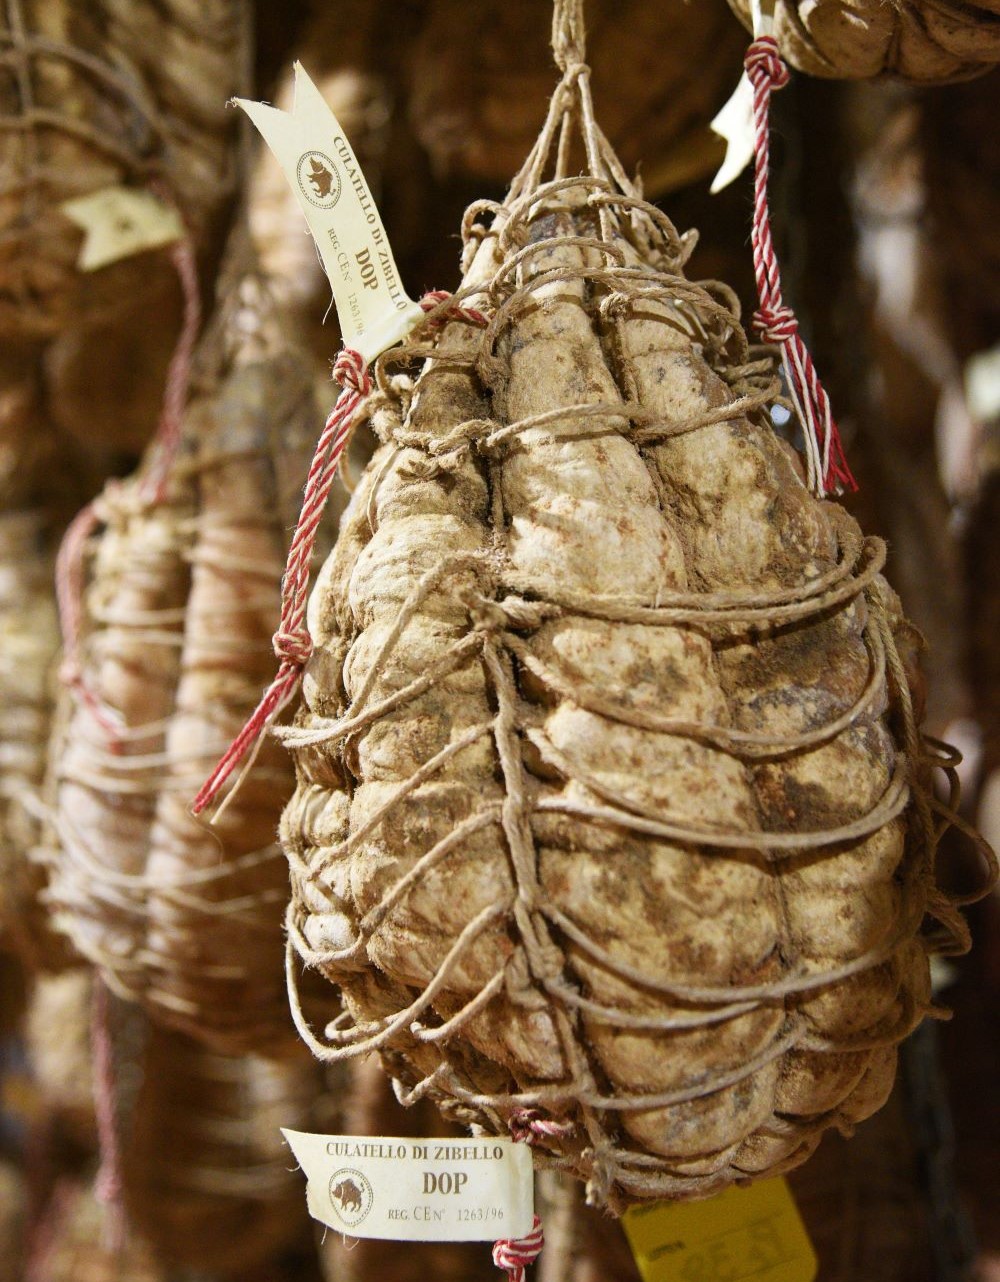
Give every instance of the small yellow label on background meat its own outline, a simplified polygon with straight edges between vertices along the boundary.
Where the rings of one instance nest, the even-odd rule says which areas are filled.
[[[61,205],[60,210],[84,231],[85,235],[77,265],[81,271],[92,271],[124,258],[177,241],[183,236],[184,229],[179,213],[147,190],[112,186],[83,197],[71,199]]]
[[[757,1182],[746,1188],[732,1187],[712,1199],[685,1203],[662,1202],[629,1210],[623,1218],[623,1225],[643,1282],[786,1282],[814,1282],[818,1261],[786,1181],[779,1178]]]

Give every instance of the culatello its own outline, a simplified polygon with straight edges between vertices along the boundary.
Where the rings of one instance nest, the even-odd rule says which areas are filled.
[[[333,1060],[377,1050],[407,1099],[432,1098],[449,1114],[494,1134],[531,1132],[536,1157],[586,1179],[591,1200],[615,1211],[636,1200],[695,1197],[802,1162],[830,1126],[846,1131],[881,1105],[893,1084],[897,1045],[930,1010],[929,951],[965,947],[962,919],[933,883],[939,820],[929,774],[952,759],[919,735],[918,639],[881,574],[885,550],[836,503],[812,495],[793,447],[775,435],[769,411],[781,391],[771,352],[749,346],[731,290],[684,277],[692,244],[628,180],[595,121],[580,50],[556,47],[564,73],[540,139],[503,203],[474,205],[465,220],[464,284],[409,342],[379,357],[365,415],[383,442],[362,479],[311,597],[303,711],[283,736],[296,760],[298,788],[281,821],[292,872],[289,946],[340,989],[345,1013],[323,1030],[298,1022],[317,1055]],[[568,172],[582,139],[585,173]]]

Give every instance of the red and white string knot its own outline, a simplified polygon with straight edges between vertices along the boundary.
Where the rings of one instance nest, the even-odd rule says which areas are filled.
[[[488,323],[484,314],[476,309],[455,304],[442,310],[440,315],[429,318],[431,324],[444,324],[453,319],[462,320],[480,327],[485,327]],[[425,313],[433,313],[453,297],[448,291],[436,290],[425,294],[420,301],[420,306]]]
[[[313,647],[311,638],[306,628],[302,627],[292,631],[287,631],[280,629],[274,633],[272,640],[275,655],[280,661],[288,663],[300,668],[305,666],[312,654]]]
[[[535,1214],[532,1229],[529,1234],[519,1239],[500,1239],[493,1245],[492,1258],[496,1267],[506,1272],[512,1282],[525,1282],[525,1269],[537,1259],[544,1245],[544,1238],[540,1218]]]
[[[509,1129],[514,1140],[532,1145],[546,1139],[563,1138],[571,1134],[574,1128],[572,1123],[560,1122],[545,1116],[536,1109],[520,1108],[513,1113],[508,1122]]]
[[[777,307],[761,307],[755,313],[752,320],[753,327],[765,343],[779,345],[794,338],[799,330],[797,319],[793,311],[789,306],[783,304]]]
[[[361,397],[368,396],[372,385],[367,363],[362,355],[354,349],[345,347],[339,353],[334,363],[332,372],[334,381],[338,383],[345,392],[352,392]],[[337,414],[337,407],[335,406],[331,419]]]
[[[756,88],[759,83],[766,81],[771,89],[781,89],[788,84],[790,77],[789,69],[782,59],[776,39],[772,36],[758,36],[750,45],[745,56],[744,64],[749,79]]]

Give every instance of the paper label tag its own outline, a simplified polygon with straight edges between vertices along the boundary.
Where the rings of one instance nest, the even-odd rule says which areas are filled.
[[[725,141],[727,146],[725,158],[710,187],[711,194],[716,194],[738,178],[752,161],[754,152],[753,88],[745,72],[741,77],[733,94],[711,122],[710,128]]]
[[[981,422],[988,422],[1000,415],[1000,344],[991,349],[977,354],[968,360],[964,374],[966,397],[970,413]]]
[[[786,1181],[778,1178],[754,1183],[746,1188],[732,1187],[715,1197],[700,1202],[676,1203],[663,1202],[629,1209],[623,1218],[624,1228],[643,1282],[763,1282],[814,1282],[818,1261]]]
[[[332,289],[345,345],[357,349],[367,362],[404,337],[422,316],[421,308],[403,290],[388,238],[366,180],[341,126],[301,64],[295,63],[294,105],[291,114],[263,103],[238,98],[234,100],[250,117],[281,166],[312,233]]]
[[[753,88],[745,71],[730,98],[711,122],[710,128],[727,143],[726,156],[710,187],[711,194],[718,193],[740,176],[754,158]],[[752,0],[751,7],[754,36],[774,35],[774,0]]]
[[[68,200],[60,205],[60,210],[86,233],[76,267],[83,271],[92,271],[123,258],[177,241],[184,235],[184,228],[178,211],[146,190],[112,186],[83,197]]]
[[[533,1164],[529,1146],[502,1139],[419,1139],[308,1134],[282,1128],[282,1132],[307,1177],[307,1203],[310,1214],[319,1221],[352,1237],[421,1241],[489,1241],[527,1236],[533,1225]]]

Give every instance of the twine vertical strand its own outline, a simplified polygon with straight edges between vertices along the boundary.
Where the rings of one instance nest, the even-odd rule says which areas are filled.
[[[555,62],[563,74],[585,61],[585,28],[583,12],[583,0],[554,0],[551,43]]]
[[[218,798],[221,788],[266,729],[294,697],[303,669],[312,652],[312,641],[306,626],[309,580],[317,533],[339,465],[360,408],[373,388],[366,361],[356,350],[344,347],[334,363],[333,378],[343,389],[320,435],[305,484],[303,500],[282,580],[280,622],[272,643],[280,663],[279,670],[253,713],[217,764],[192,803],[192,813],[198,815]],[[487,319],[476,309],[447,304],[452,296],[445,291],[430,291],[419,302],[430,323],[438,326],[453,318],[484,328]]]
[[[152,466],[141,484],[141,495],[156,503],[163,500],[170,471],[180,445],[183,414],[188,398],[194,352],[201,325],[201,301],[195,252],[191,240],[186,237],[171,246],[170,257],[181,283],[183,295],[183,313],[181,329],[168,368],[161,411],[156,433],[157,453]]]
[[[525,1269],[537,1259],[544,1245],[544,1235],[539,1217],[535,1214],[531,1231],[526,1236],[516,1239],[501,1239],[495,1242],[492,1249],[492,1258],[495,1266],[508,1274],[510,1282],[525,1282]]]
[[[753,89],[755,187],[752,232],[753,262],[760,305],[752,321],[762,340],[780,347],[789,391],[804,432],[808,487],[819,497],[858,488],[846,460],[830,401],[801,335],[794,312],[783,300],[779,268],[772,241],[768,195],[770,160],[770,101],[772,92],[785,86],[789,79],[788,69],[780,56],[777,43],[772,36],[760,36],[750,44],[744,63]]]
[[[116,1112],[117,1095],[111,1022],[111,996],[103,979],[95,973],[93,993],[91,1030],[94,1072],[94,1101],[100,1152],[100,1163],[95,1186],[96,1197],[106,1208],[106,1248],[113,1253],[119,1253],[124,1246],[125,1230],[121,1144]]]
[[[56,558],[55,583],[57,606],[63,643],[63,656],[59,669],[59,679],[66,687],[75,692],[106,736],[110,744],[116,744],[123,726],[121,720],[84,678],[80,658],[80,643],[83,629],[84,563],[87,542],[100,522],[96,502],[91,500],[75,517],[65,532]]]
[[[163,501],[169,474],[181,440],[182,419],[189,392],[194,351],[201,325],[201,301],[196,259],[192,243],[187,236],[172,246],[170,256],[181,283],[183,299],[182,324],[168,367],[161,409],[154,438],[157,455],[138,492],[144,501],[155,503]],[[64,654],[59,671],[60,680],[78,695],[114,747],[123,725],[114,710],[108,707],[84,678],[79,655],[83,628],[84,562],[87,542],[101,521],[96,500],[89,502],[67,527],[56,558],[55,587]]]

